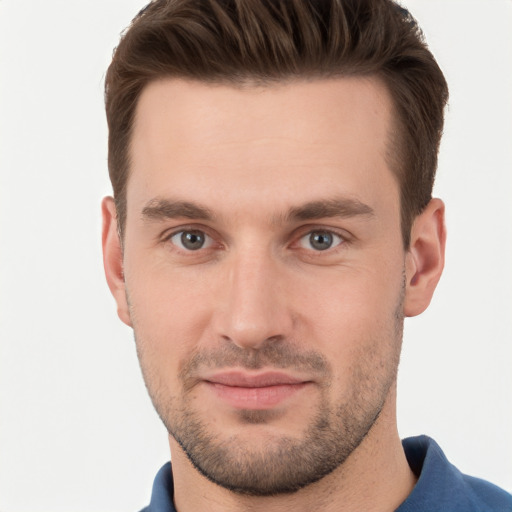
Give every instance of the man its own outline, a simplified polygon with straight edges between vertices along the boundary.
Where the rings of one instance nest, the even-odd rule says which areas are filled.
[[[446,82],[411,16],[389,0],[232,0],[174,0],[152,2],[137,16],[117,48],[106,78],[106,104],[109,127],[109,168],[115,197],[103,200],[105,273],[122,321],[133,327],[143,376],[154,405],[168,431],[172,463],[164,466],[155,480],[149,511],[304,510],[341,511],[512,510],[512,496],[486,482],[462,475],[448,463],[434,440],[424,437],[400,441],[396,424],[396,378],[405,316],[416,316],[427,308],[444,266],[444,203],[431,197],[447,92]]]

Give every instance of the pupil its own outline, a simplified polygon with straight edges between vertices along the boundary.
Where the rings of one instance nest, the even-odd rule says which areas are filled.
[[[325,250],[330,248],[333,242],[332,235],[328,233],[324,232],[315,232],[310,235],[310,242],[312,247],[318,250]]]
[[[202,233],[198,232],[184,232],[181,236],[181,241],[184,247],[190,250],[195,250],[199,249],[203,246],[204,242],[204,237]]]

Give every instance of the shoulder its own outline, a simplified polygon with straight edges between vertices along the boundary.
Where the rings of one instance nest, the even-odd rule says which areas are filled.
[[[487,506],[486,510],[512,512],[512,495],[495,485],[487,481],[467,475],[463,475],[464,481],[468,489],[471,489],[475,500]]]
[[[403,445],[406,456],[410,466],[418,478],[417,484],[410,495],[396,512],[429,511],[448,510],[452,512],[512,512],[512,495],[485,480],[462,474],[455,466],[450,463],[437,443],[426,436],[420,436],[412,438],[404,439]]]

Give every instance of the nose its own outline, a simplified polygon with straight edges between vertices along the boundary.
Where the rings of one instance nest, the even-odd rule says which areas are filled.
[[[288,298],[289,289],[286,285],[286,276],[279,264],[271,255],[259,250],[256,254],[253,250],[251,254],[233,255],[228,263],[219,299],[215,322],[217,333],[220,337],[233,343],[241,348],[257,350],[266,344],[289,337],[293,326],[293,316]]]

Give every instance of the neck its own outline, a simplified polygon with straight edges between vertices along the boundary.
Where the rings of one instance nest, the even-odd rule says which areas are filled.
[[[264,497],[241,496],[225,489],[209,481],[195,469],[177,443],[170,437],[175,494],[174,501],[178,512],[191,512],[199,510],[206,512],[282,512],[292,510],[299,512],[314,510],[325,512],[352,512],[364,510],[368,512],[393,512],[411,492],[416,480],[406,460],[396,426],[395,389],[392,389],[381,414],[364,440],[340,467],[319,481],[293,494]]]

